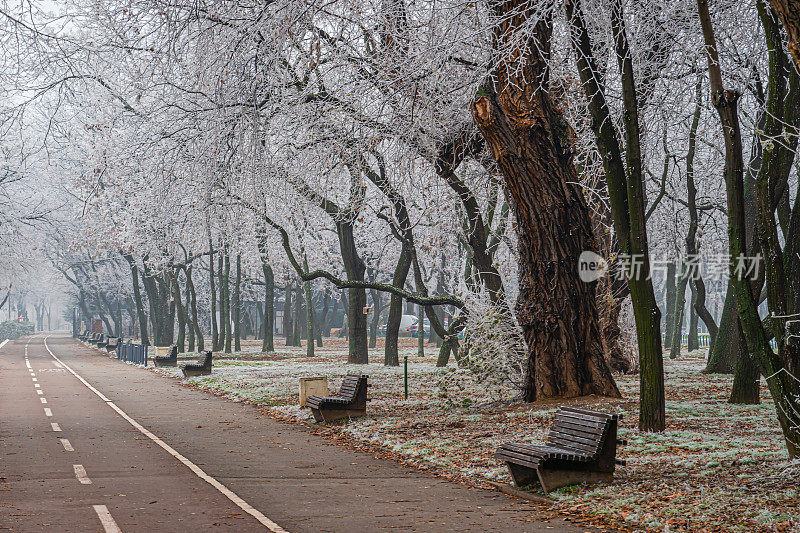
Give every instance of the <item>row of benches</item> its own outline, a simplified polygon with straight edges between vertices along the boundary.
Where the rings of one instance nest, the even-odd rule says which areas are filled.
[[[101,349],[105,349],[110,353],[118,349],[122,341],[122,337],[110,337],[100,333],[93,333],[87,330],[86,330],[77,337],[82,341],[92,344]]]
[[[210,351],[205,351],[200,360],[196,363],[188,363],[181,365],[181,370],[185,377],[190,377],[204,375],[210,375],[212,370],[213,353]],[[167,367],[174,367],[178,366],[177,359],[178,350],[176,345],[171,345],[167,355],[153,358],[154,366],[158,368]]]
[[[81,341],[92,344],[101,349],[105,348],[110,353],[119,349],[123,339],[119,337],[109,337],[100,333],[93,333],[87,330],[77,336]],[[212,359],[213,355],[211,351],[206,351],[197,363],[188,363],[180,366],[185,377],[189,377],[203,375],[210,375],[212,368]],[[177,367],[177,345],[173,344],[170,348],[168,354],[164,356],[153,357],[155,367]]]
[[[504,443],[495,451],[495,457],[505,462],[516,485],[520,487],[540,487],[546,493],[558,488],[582,482],[611,482],[616,464],[621,465],[625,462],[616,458],[617,445],[623,445],[627,442],[617,438],[618,424],[623,415],[612,414],[564,405],[557,413],[545,443],[541,445],[522,443]],[[366,415],[367,391],[367,375],[346,375],[338,393],[333,396],[314,395],[306,399],[306,406],[310,408],[316,421],[326,423],[343,418]]]
[[[504,443],[495,451],[495,458],[505,462],[516,485],[520,487],[540,487],[546,493],[558,488],[582,482],[611,482],[616,465],[625,463],[616,457],[617,446],[627,444],[624,440],[617,438],[618,424],[623,416],[563,405],[557,413],[544,444],[514,443]],[[350,375],[345,377],[337,394],[331,396],[313,395],[308,397],[305,402],[317,422],[327,423],[341,419],[366,415],[368,375]],[[213,353],[207,350],[199,362],[181,365],[184,376],[188,377],[211,374]],[[78,337],[99,347],[119,346],[121,339],[85,333]],[[153,358],[155,367],[177,366],[177,345],[172,345],[167,355]]]

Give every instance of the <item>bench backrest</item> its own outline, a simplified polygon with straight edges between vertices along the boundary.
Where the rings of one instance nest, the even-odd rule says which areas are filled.
[[[348,374],[344,379],[338,395],[338,397],[345,399],[349,402],[366,403],[367,375],[360,375]]]
[[[170,346],[170,349],[166,357],[169,359],[177,359],[178,351],[177,346],[178,345],[174,344]]]
[[[616,440],[616,430],[617,416],[591,410],[564,406],[560,409],[550,430],[547,440],[548,445],[574,450],[579,453],[586,454],[594,458],[599,456],[613,426],[613,436]]]
[[[213,352],[211,351],[205,351],[202,358],[199,360],[198,364],[205,368],[210,368],[212,364]],[[177,358],[177,346],[173,346],[175,349],[175,355]]]

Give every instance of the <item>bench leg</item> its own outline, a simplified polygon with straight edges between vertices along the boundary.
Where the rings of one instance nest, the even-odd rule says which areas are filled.
[[[321,413],[318,409],[311,408],[312,415],[313,415],[315,420],[317,423],[324,422],[324,419]]]
[[[320,411],[320,416],[326,424],[336,420],[351,417],[358,417],[366,415],[366,409],[324,409]],[[317,419],[318,422],[321,421]],[[316,420],[316,413],[315,418]]]
[[[564,470],[544,468],[540,467],[537,471],[538,478],[544,492],[548,493],[558,488],[581,483],[588,483],[609,482],[613,481],[613,473],[577,470]]]
[[[521,488],[531,486],[535,487],[541,485],[535,469],[511,463],[506,463],[509,471],[516,486]]]

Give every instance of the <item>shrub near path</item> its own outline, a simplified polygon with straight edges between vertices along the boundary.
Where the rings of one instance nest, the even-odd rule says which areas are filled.
[[[624,397],[620,400],[586,397],[569,404],[625,414],[620,433],[629,443],[619,449],[619,455],[628,465],[617,468],[614,484],[570,487],[552,493],[556,510],[597,523],[657,531],[800,531],[800,462],[789,463],[768,393],[764,386],[761,405],[743,406],[727,404],[732,376],[700,374],[705,364],[701,350],[666,363],[668,428],[661,434],[637,432],[638,376],[616,376]],[[305,349],[280,346],[276,353],[260,354],[254,342],[237,355],[215,354],[215,370],[211,376],[183,380],[184,384],[268,409],[278,418],[300,423],[313,423],[309,410],[298,408],[298,377],[325,375],[334,391],[346,373],[369,373],[371,386],[368,416],[330,427],[326,433],[370,446],[407,461],[433,465],[445,475],[473,482],[497,481],[511,483],[505,467],[494,459],[493,450],[503,441],[535,442],[543,440],[560,402],[529,404],[506,401],[514,393],[474,382],[471,375],[452,366],[445,370],[435,368],[435,352],[416,358],[416,339],[402,339],[400,357],[409,356],[409,399],[403,398],[403,368],[389,368],[380,363],[365,365],[346,365],[347,351],[345,342],[331,338],[312,360],[305,357]],[[162,374],[181,379],[178,369],[159,369]],[[382,361],[381,345],[369,354],[374,361]]]

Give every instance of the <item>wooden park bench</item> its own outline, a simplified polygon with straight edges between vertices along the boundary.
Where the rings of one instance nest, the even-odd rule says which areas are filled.
[[[206,351],[201,359],[196,363],[190,363],[180,366],[185,377],[190,377],[204,375],[210,375],[212,371],[212,351]]]
[[[92,344],[96,345],[99,340],[102,336],[102,334],[96,333],[94,333],[89,339],[89,343]]]
[[[97,348],[101,349],[106,347],[108,343],[108,337],[103,334],[101,334],[99,338],[96,342],[95,345],[96,343]]]
[[[85,342],[89,335],[89,331],[87,330],[85,330],[78,335],[78,339]]]
[[[366,416],[367,390],[367,375],[348,375],[344,378],[341,388],[336,396],[328,396],[314,395],[307,398],[305,403],[311,410],[316,421],[328,423],[335,420],[348,417]]]
[[[116,351],[119,347],[122,341],[121,337],[109,337],[105,347],[107,352],[112,353],[110,352]]]
[[[168,353],[166,356],[162,356],[154,357],[153,360],[155,367],[177,367],[177,345],[171,345]]]
[[[495,453],[495,457],[505,462],[517,486],[522,487],[540,485],[545,494],[557,488],[583,482],[609,482],[613,480],[613,474],[616,464],[625,465],[624,461],[616,459],[616,447],[627,443],[617,437],[618,421],[622,419],[622,415],[616,415],[580,408],[563,406],[558,412],[544,445],[536,445],[516,443],[503,443]]]

